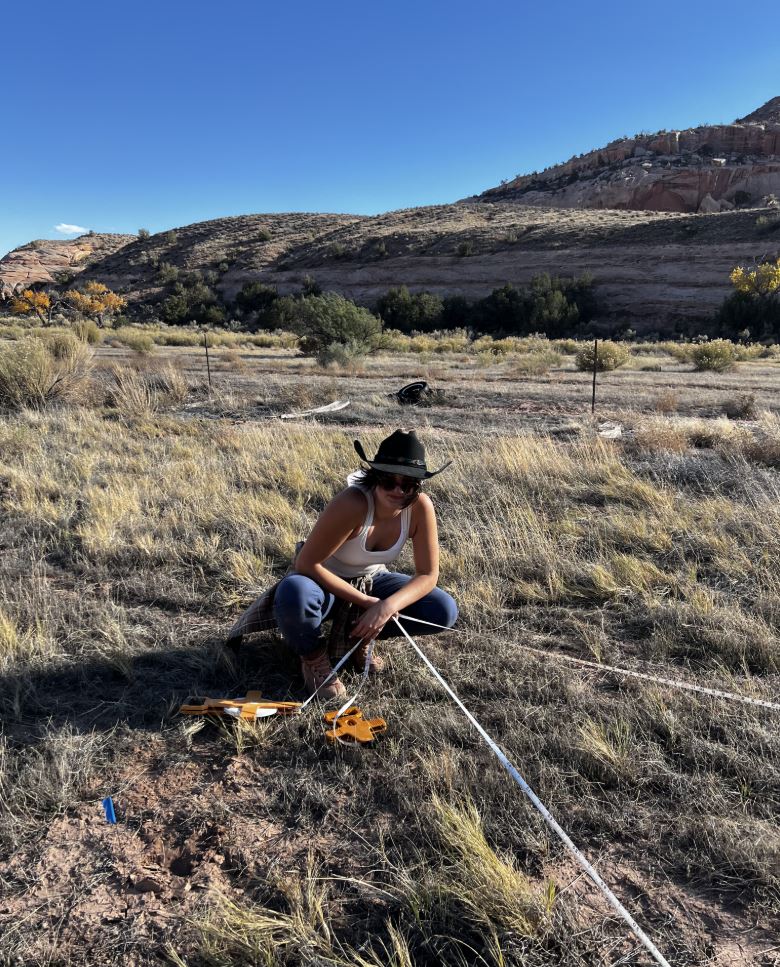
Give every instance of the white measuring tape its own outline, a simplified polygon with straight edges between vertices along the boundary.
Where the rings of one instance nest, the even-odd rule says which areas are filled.
[[[508,773],[540,814],[548,826],[560,839],[610,905],[627,924],[633,933],[657,963],[665,967],[670,967],[669,963],[604,881],[545,806],[503,751],[475,718],[402,625],[395,615],[393,619],[401,632],[480,735]],[[710,696],[780,711],[780,703],[750,697],[645,673],[594,662],[557,652],[551,652],[525,645],[516,645],[521,649],[546,658],[557,658],[599,671],[606,671]],[[354,694],[336,713],[335,721],[352,705],[366,682],[375,641],[371,640],[361,680]],[[300,706],[300,712],[314,699],[321,688],[334,677],[363,641],[361,638],[342,658],[309,698]],[[454,629],[403,614],[402,618],[447,631]]]
[[[607,671],[622,675],[671,686],[677,688],[751,705],[767,708],[780,711],[780,703],[751,697],[685,682],[678,680],[668,679],[658,676],[582,659],[559,652],[550,652],[524,645],[520,645],[521,649],[546,657],[553,657],[557,658],[601,671]]]
[[[368,679],[370,664],[376,640],[372,639],[368,645],[362,676],[357,688],[353,695],[338,709],[331,724],[332,729],[336,730],[338,719],[351,707]],[[299,715],[316,696],[320,689],[326,685],[337,673],[364,640],[362,637],[342,658],[306,701],[302,703],[298,711]],[[342,744],[352,744],[342,740],[336,731],[336,740]]]
[[[328,683],[338,672],[355,651],[364,639],[360,638],[357,642],[340,660],[330,673],[320,684],[306,701],[303,702],[298,710],[299,713],[303,711],[316,696],[322,687]],[[367,670],[369,662],[367,660],[364,674],[367,678]],[[362,688],[362,681],[360,686]]]
[[[450,696],[463,712],[482,737],[508,773],[529,799],[552,831],[558,836],[611,906],[627,924],[656,962],[664,967],[670,967],[669,963],[609,888],[595,869],[581,852],[500,748],[465,706],[454,691],[403,627],[398,619],[393,619],[409,642]]]
[[[770,709],[780,712],[780,703],[767,700],[754,698],[740,694],[693,684],[677,679],[668,679],[663,677],[579,658],[555,651],[551,651],[517,643],[514,647],[548,658],[564,660],[602,672],[607,671],[617,674],[666,685],[680,689],[708,695],[714,697]],[[461,631],[462,629],[451,628],[405,615],[401,618],[449,631]]]

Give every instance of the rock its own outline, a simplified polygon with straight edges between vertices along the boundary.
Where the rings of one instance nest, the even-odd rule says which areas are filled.
[[[163,892],[163,886],[159,881],[149,876],[144,876],[134,882],[133,885],[135,890],[141,893],[153,893],[158,895]]]
[[[711,194],[707,193],[701,201],[697,211],[700,213],[711,214],[721,211],[720,202],[714,199]]]
[[[53,283],[57,274],[63,272],[78,274],[98,259],[111,255],[136,239],[134,235],[104,234],[95,233],[91,235],[84,235],[72,240],[37,240],[15,249],[0,259],[0,301],[10,295],[15,288],[28,286],[35,283]]]
[[[603,438],[608,439],[615,439],[620,438],[623,434],[623,425],[612,421],[606,421],[598,424],[598,435]]]
[[[729,125],[714,125],[622,139],[531,176],[521,176],[479,196],[482,201],[504,200],[526,205],[566,208],[609,208],[687,212],[698,212],[704,194],[719,202],[727,193],[731,198],[737,190],[754,195],[780,192],[780,98],[774,98],[752,114]],[[636,171],[644,176],[641,182],[615,178],[618,172]],[[652,170],[635,161],[653,156]],[[606,180],[609,187],[596,186]],[[662,167],[668,162],[672,168]]]

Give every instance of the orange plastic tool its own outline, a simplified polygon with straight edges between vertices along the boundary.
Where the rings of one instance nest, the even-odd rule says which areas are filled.
[[[264,700],[258,691],[249,691],[244,698],[228,699],[205,699],[202,704],[196,704],[182,705],[179,710],[180,714],[189,715],[208,715],[227,716],[249,720],[254,720],[276,714],[285,715],[293,715],[299,710],[301,703],[295,702],[279,702]]]
[[[326,738],[332,741],[352,741],[362,743],[367,743],[373,741],[375,737],[386,729],[386,721],[381,718],[368,720],[363,718],[363,713],[359,708],[353,706],[348,709],[336,720],[337,713],[334,711],[325,713],[324,718],[325,723],[331,725],[335,722],[335,727],[325,732]]]

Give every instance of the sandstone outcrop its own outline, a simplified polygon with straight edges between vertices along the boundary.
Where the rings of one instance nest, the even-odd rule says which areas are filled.
[[[73,240],[37,240],[15,249],[0,259],[0,300],[7,297],[18,287],[26,287],[36,283],[50,284],[62,277],[62,273],[75,274],[81,272],[95,261],[114,253],[137,238],[133,235],[96,233],[83,235]]]
[[[607,208],[679,212],[718,211],[734,205],[760,205],[767,195],[780,193],[780,98],[774,98],[753,113],[729,125],[702,126],[680,131],[666,131],[622,139],[538,173],[520,176],[478,196],[481,201],[505,201],[534,206],[546,205],[562,208]]]

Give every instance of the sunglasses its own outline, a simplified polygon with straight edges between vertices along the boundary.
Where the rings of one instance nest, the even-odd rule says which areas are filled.
[[[399,487],[401,488],[402,492],[406,494],[413,493],[420,489],[420,481],[416,479],[403,476],[396,476],[388,474],[381,474],[376,484],[384,490],[392,491]]]

